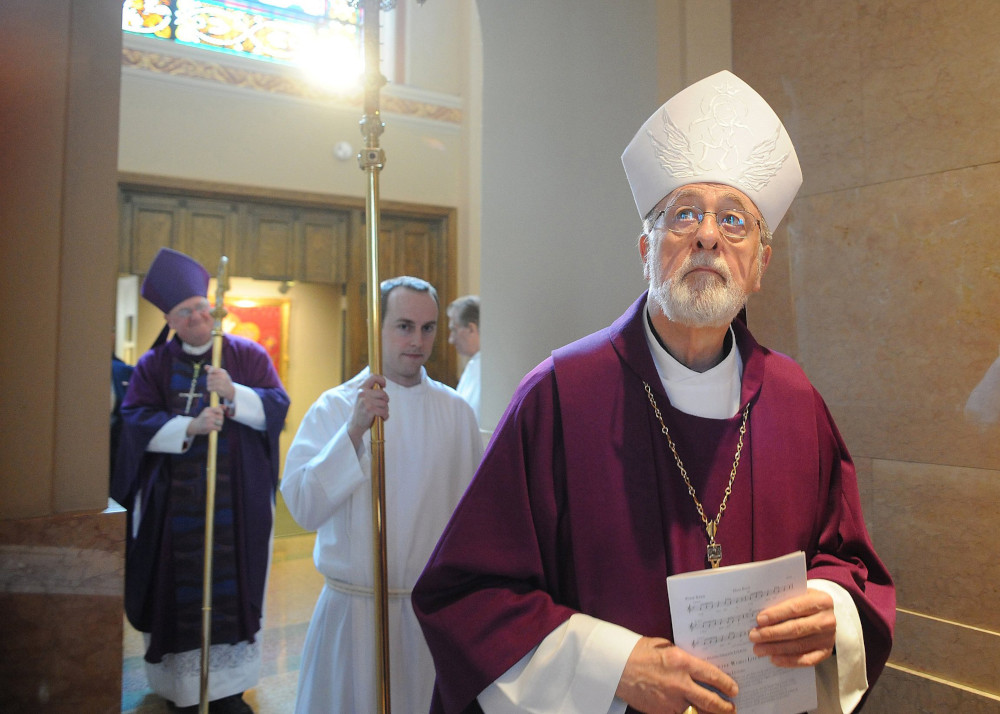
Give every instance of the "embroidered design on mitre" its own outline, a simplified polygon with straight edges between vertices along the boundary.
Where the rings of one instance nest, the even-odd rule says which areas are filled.
[[[753,139],[753,131],[743,120],[750,112],[750,107],[737,96],[738,89],[727,83],[716,87],[716,94],[702,101],[702,115],[691,122],[686,133],[675,124],[664,106],[661,115],[665,141],[660,141],[652,130],[647,130],[656,157],[661,167],[671,176],[684,179],[718,171],[733,178],[736,183],[752,191],[762,191],[781,168],[791,152],[786,152],[778,158],[772,158],[779,140],[781,128],[780,121],[772,136],[755,144],[744,158],[742,148],[748,137]]]

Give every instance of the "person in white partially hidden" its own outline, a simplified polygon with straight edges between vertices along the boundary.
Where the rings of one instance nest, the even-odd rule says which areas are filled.
[[[447,312],[449,320],[449,343],[454,345],[458,354],[468,360],[455,390],[472,406],[478,422],[481,417],[480,405],[481,401],[480,325],[480,298],[475,295],[467,295],[454,300],[449,306]]]

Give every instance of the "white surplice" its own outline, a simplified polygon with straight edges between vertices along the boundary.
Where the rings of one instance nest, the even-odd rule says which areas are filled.
[[[356,450],[346,431],[360,386],[369,373],[366,369],[344,384],[325,392],[306,413],[287,455],[281,491],[295,520],[304,528],[318,531],[313,561],[327,581],[319,597],[305,641],[295,710],[297,714],[375,712],[375,654],[370,468],[370,432],[366,432],[362,448]],[[385,422],[385,460],[391,699],[394,712],[428,712],[434,681],[434,667],[410,602],[410,592],[482,457],[482,442],[472,409],[454,390],[431,379],[423,371],[420,384],[407,388],[388,380],[389,417]]]

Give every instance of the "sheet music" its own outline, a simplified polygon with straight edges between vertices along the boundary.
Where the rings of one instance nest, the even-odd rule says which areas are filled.
[[[667,577],[667,586],[675,644],[715,665],[736,681],[740,692],[734,701],[740,714],[796,714],[817,708],[817,695],[814,668],[778,668],[767,658],[754,655],[748,632],[755,626],[757,614],[767,606],[806,592],[805,554],[800,551],[772,560],[698,571]]]

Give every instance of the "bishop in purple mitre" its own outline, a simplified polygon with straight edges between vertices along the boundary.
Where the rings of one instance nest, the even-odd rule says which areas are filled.
[[[139,359],[121,407],[123,425],[111,496],[129,511],[126,563],[126,614],[131,624],[144,634],[146,672],[152,690],[182,710],[197,706],[200,698],[200,663],[208,434],[218,433],[214,519],[209,697],[213,712],[250,712],[241,694],[258,682],[261,663],[260,635],[279,465],[279,437],[290,402],[269,355],[260,345],[238,336],[222,336],[221,367],[213,368],[213,317],[207,295],[210,276],[203,266],[185,254],[164,247],[156,255],[142,284],[141,295],[162,311],[173,337],[153,347]],[[219,404],[210,406],[210,393],[219,394]]]

